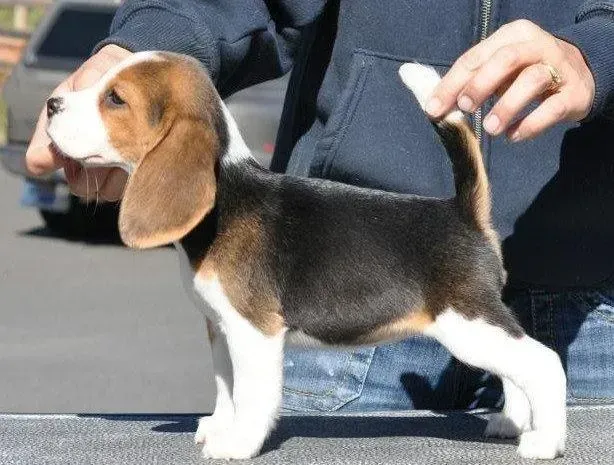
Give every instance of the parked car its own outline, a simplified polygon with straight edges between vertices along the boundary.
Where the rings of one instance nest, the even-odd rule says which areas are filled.
[[[88,58],[94,45],[106,36],[118,3],[114,1],[71,1],[55,1],[33,34],[20,62],[16,65],[5,84],[2,92],[7,108],[7,143],[0,148],[0,159],[6,170],[24,178],[24,190],[21,201],[23,206],[38,208],[47,226],[57,234],[73,236],[84,236],[116,234],[118,207],[114,204],[101,204],[94,206],[70,194],[66,181],[61,170],[44,178],[30,178],[25,169],[25,152],[44,102],[53,89]],[[283,78],[253,87],[236,94],[226,101],[243,134],[259,162],[269,164],[279,122],[287,80]]]

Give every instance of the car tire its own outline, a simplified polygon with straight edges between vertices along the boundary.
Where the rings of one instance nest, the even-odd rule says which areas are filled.
[[[70,201],[70,207],[68,211],[64,213],[53,212],[46,210],[39,210],[42,217],[48,229],[58,235],[78,239],[100,239],[112,241],[119,241],[118,220],[119,208],[117,204],[106,203],[96,205],[83,203],[76,196],[71,196]]]

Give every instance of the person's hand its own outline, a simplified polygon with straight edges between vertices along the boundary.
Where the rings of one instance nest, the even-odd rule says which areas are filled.
[[[456,105],[462,110],[468,112],[474,111],[490,97],[496,94],[500,97],[483,122],[484,129],[490,134],[496,136],[505,132],[513,142],[532,138],[560,121],[578,121],[587,116],[591,109],[595,92],[594,79],[580,51],[573,45],[555,37],[528,20],[518,20],[503,26],[488,38],[470,49],[458,59],[436,88],[426,106],[427,113],[434,119],[441,117]],[[539,106],[524,118],[518,118],[521,111],[534,101],[540,101]]]
[[[31,176],[43,176],[63,167],[71,190],[77,196],[113,201],[121,197],[127,177],[126,173],[118,168],[96,168],[86,170],[78,163],[56,154],[50,144],[51,142],[46,132],[47,122],[46,108],[43,106],[32,138],[26,153],[26,167]],[[53,91],[52,96],[71,91],[82,89],[96,83],[105,72],[132,53],[116,45],[107,45],[89,59],[67,79],[63,82]]]

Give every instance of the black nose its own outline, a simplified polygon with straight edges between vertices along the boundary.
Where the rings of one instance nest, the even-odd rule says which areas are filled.
[[[63,98],[59,97],[52,97],[47,100],[47,114],[48,118],[50,118],[54,115],[62,111]]]

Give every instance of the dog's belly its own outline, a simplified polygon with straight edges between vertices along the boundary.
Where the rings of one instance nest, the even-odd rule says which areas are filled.
[[[302,331],[298,330],[291,330],[286,333],[285,338],[285,347],[310,348],[328,348],[332,350],[342,348],[370,347],[402,340],[415,331],[408,330],[402,334],[389,334],[371,337],[371,334],[365,334],[352,341],[348,340],[341,342],[330,343],[309,335]]]
[[[289,331],[286,333],[285,344],[286,347],[327,347],[328,345],[316,338],[308,335],[301,331],[294,330],[296,331]]]

